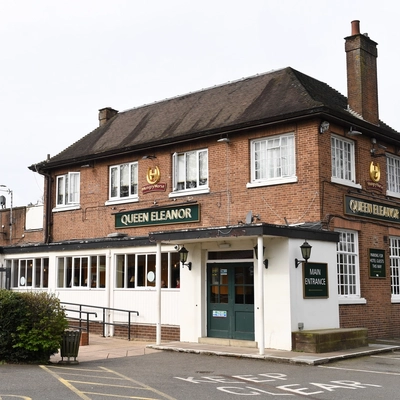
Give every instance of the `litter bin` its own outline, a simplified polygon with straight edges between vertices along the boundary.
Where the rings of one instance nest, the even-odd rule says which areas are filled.
[[[79,347],[80,343],[81,331],[72,329],[66,329],[63,334],[60,351],[62,360],[58,363],[71,364],[78,364],[76,358],[78,355]],[[68,360],[64,360],[65,357]]]

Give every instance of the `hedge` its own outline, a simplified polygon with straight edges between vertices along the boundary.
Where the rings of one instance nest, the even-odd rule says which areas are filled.
[[[51,355],[57,353],[61,343],[64,331],[68,325],[65,313],[61,306],[60,301],[55,295],[43,292],[15,292],[7,290],[0,290],[0,361],[7,362],[48,362]]]

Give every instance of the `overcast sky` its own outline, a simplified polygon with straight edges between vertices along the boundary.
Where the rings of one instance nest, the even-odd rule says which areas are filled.
[[[360,20],[361,31],[378,43],[378,75],[380,119],[400,132],[399,91],[400,35],[396,0],[245,0],[45,0],[0,0],[0,96],[1,134],[0,183],[13,191],[14,207],[42,201],[43,179],[27,167],[44,160],[48,154],[54,156],[98,126],[98,109],[110,106],[120,111],[253,75],[289,66],[328,84],[347,96],[344,43],[344,37],[351,35],[351,20]],[[6,196],[9,208],[10,194],[0,193]]]

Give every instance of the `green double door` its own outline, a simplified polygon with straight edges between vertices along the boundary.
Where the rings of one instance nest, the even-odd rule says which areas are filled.
[[[208,337],[213,337],[246,340],[254,340],[254,270],[253,263],[249,262],[243,262],[241,263],[207,263],[207,270],[208,300],[207,310],[208,318]]]

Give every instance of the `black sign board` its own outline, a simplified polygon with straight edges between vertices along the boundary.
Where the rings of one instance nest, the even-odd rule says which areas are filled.
[[[303,295],[305,299],[310,298],[329,298],[328,283],[328,265],[325,263],[307,263],[303,262]]]
[[[369,257],[370,273],[370,277],[373,278],[385,278],[386,276],[385,254],[385,250],[373,249],[369,249]]]

